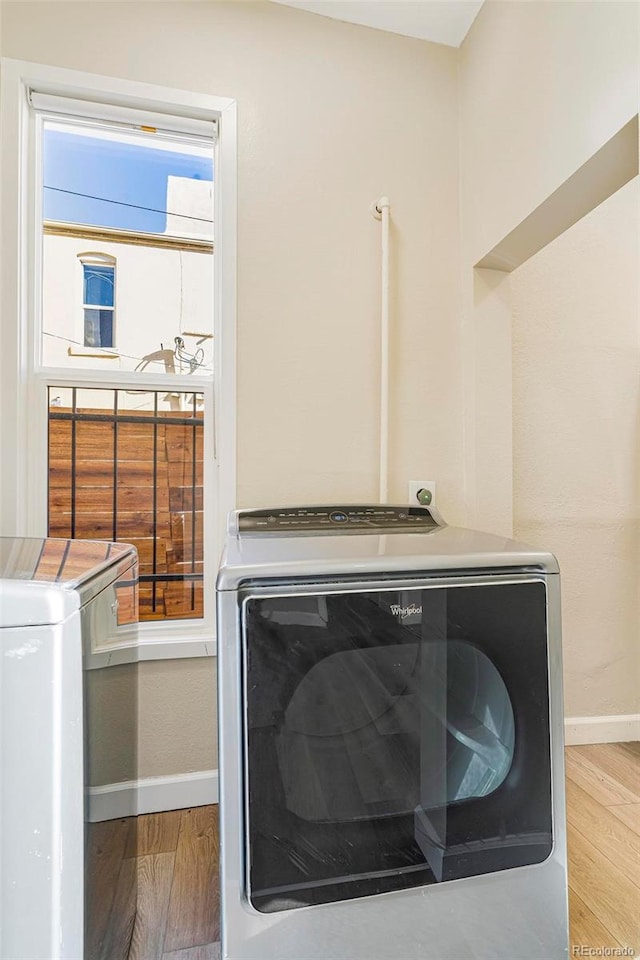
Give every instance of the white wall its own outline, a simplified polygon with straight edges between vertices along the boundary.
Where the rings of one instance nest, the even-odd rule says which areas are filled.
[[[620,715],[636,712],[638,617],[636,602],[638,481],[637,386],[638,263],[636,185],[632,183],[509,276],[472,267],[556,189],[639,110],[638,4],[611,2],[519,3],[486,1],[460,50],[461,293],[465,358],[465,467],[469,524],[506,533],[514,526],[515,535],[558,551],[563,573],[565,646],[566,710],[569,716]]]
[[[640,182],[637,178],[512,274],[510,278],[513,319],[514,531],[520,539],[551,549],[559,558],[562,575],[566,714],[573,717],[640,713],[640,380],[639,266],[640,260]]]
[[[501,320],[504,295],[493,294],[497,314],[493,319],[483,291],[490,282],[483,271],[474,271],[473,266],[598,150],[639,110],[638,4],[607,0],[596,2],[507,2],[486,0],[459,51],[460,105],[461,296],[464,346],[466,521],[471,525],[508,534],[512,528],[511,477],[505,462],[511,459],[511,427],[502,413],[511,406],[511,368],[504,359],[508,348],[509,329]],[[494,366],[492,383],[481,372]]]
[[[101,725],[92,731],[89,777],[90,786],[95,786],[141,778],[181,774],[217,768],[215,662],[211,657],[143,662],[135,665],[122,665],[89,671],[87,677],[95,715]],[[132,683],[137,684],[139,721],[136,731],[130,702]],[[131,770],[131,740],[137,736],[137,770]]]
[[[391,434],[391,497],[405,496],[408,478],[426,476],[438,479],[443,511],[454,519],[461,515],[461,383],[457,313],[457,155],[456,50],[343,23],[266,2],[116,3],[97,29],[95,3],[5,3],[3,55],[237,98],[239,111],[238,336],[238,495],[241,504],[375,498],[377,489],[379,262],[379,223],[370,215],[369,204],[385,192],[392,199],[393,283]]]
[[[638,76],[639,6],[622,0],[592,0],[563,2],[486,0],[460,49],[461,195],[467,256],[475,264],[599,149],[638,111],[639,91]]]
[[[42,305],[44,340],[43,358],[46,365],[76,369],[79,375],[86,368],[103,370],[107,378],[114,370],[134,370],[142,358],[164,347],[173,350],[175,337],[184,331],[213,333],[213,259],[211,255],[182,250],[158,248],[82,238],[46,235],[43,241],[43,294]],[[106,254],[115,258],[116,290],[115,294],[114,351],[120,355],[118,360],[67,355],[69,346],[76,352],[84,352],[83,273],[79,255],[88,252]],[[212,341],[205,341],[204,372],[212,372]],[[165,373],[164,362],[153,362],[146,368],[148,373]],[[197,349],[195,338],[185,337],[185,349],[191,354]],[[176,373],[180,371],[176,360]],[[189,373],[188,366],[182,372]]]

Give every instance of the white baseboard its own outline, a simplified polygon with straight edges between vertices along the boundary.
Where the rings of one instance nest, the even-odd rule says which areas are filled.
[[[640,740],[640,714],[632,715],[597,716],[587,717],[573,717],[565,718],[565,743],[571,745],[636,741]]]
[[[93,822],[115,819],[137,815],[218,803],[218,770],[199,771],[199,772],[148,778],[88,788],[88,819]]]

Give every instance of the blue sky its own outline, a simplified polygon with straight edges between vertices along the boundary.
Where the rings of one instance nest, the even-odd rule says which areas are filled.
[[[44,138],[44,218],[49,219],[154,233],[164,233],[166,225],[165,207],[166,203],[167,177],[171,175],[211,181],[213,177],[212,159],[199,155],[138,145],[132,137],[126,142],[69,133],[45,127]],[[90,198],[97,197],[136,206],[129,207]]]

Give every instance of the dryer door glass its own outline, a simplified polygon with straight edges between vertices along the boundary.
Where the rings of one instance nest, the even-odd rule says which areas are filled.
[[[551,804],[547,673],[546,595],[543,582],[518,583],[246,598],[244,606],[248,895],[256,909],[268,912],[450,880],[540,862],[551,853]]]

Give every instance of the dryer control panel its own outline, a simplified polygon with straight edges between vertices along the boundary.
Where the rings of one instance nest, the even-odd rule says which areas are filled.
[[[237,523],[230,525],[230,532],[242,535],[277,534],[307,534],[368,533],[383,534],[397,532],[429,532],[441,524],[427,507],[393,506],[383,505],[342,505],[270,508],[238,511],[234,516]]]

